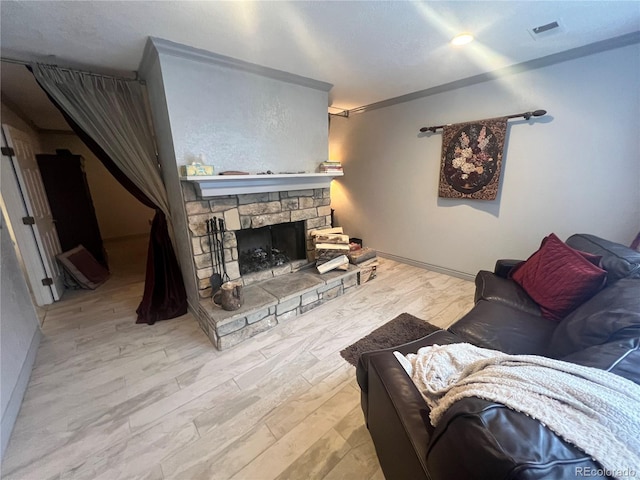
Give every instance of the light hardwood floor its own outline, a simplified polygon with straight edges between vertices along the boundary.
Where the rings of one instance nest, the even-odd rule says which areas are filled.
[[[226,351],[216,351],[191,315],[147,326],[135,324],[135,309],[141,297],[145,243],[136,240],[108,245],[114,276],[95,292],[69,292],[62,301],[46,309],[42,340],[24,401],[2,465],[2,479],[57,480],[78,479],[351,479],[384,479],[370,437],[364,426],[354,368],[341,358],[339,351],[404,311],[444,328],[471,308],[473,296],[472,282],[382,259],[377,279],[311,311]]]

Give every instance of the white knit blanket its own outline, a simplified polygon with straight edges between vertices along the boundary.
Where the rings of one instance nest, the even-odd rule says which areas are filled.
[[[410,354],[405,357],[398,352],[394,353],[414,382],[430,408],[431,423],[436,426],[448,408],[455,402],[466,397],[476,397],[497,402],[535,418],[565,440],[582,450],[600,463],[610,476],[618,478],[633,470],[640,476],[640,386],[620,376],[601,370],[533,355],[508,355],[501,352],[479,348],[469,344],[440,345],[421,348],[417,354]]]

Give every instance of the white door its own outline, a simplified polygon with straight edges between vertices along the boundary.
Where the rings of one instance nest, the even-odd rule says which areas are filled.
[[[2,156],[2,197],[27,273],[28,278],[37,304],[44,305],[59,300],[62,296],[64,289],[62,272],[54,257],[62,251],[31,141],[29,135],[8,125],[2,125],[2,146],[13,150],[13,154]]]

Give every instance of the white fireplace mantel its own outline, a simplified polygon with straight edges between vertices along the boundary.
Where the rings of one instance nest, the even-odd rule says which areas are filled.
[[[312,189],[321,188],[328,188],[333,178],[343,176],[343,172],[333,172],[331,173],[305,173],[283,174],[236,175],[190,176],[181,177],[181,180],[194,183],[199,193],[202,198],[208,197],[239,194],[245,194]]]

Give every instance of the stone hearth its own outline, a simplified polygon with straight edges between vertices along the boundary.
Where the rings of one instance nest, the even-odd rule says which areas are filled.
[[[226,311],[215,305],[211,299],[201,299],[199,306],[201,313],[198,317],[207,318],[206,322],[199,323],[214,345],[221,350],[231,347],[257,334],[273,327],[283,321],[291,319],[343,294],[359,284],[359,268],[351,265],[348,271],[335,271],[320,275],[312,268],[274,278],[244,287],[245,304],[237,311]]]

